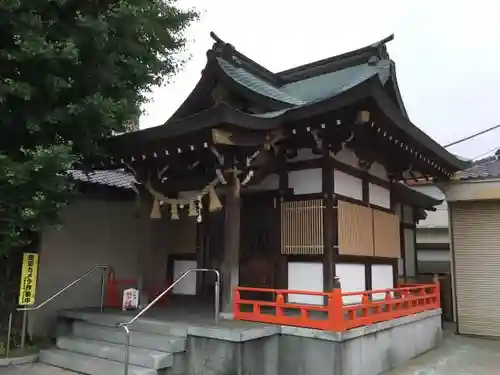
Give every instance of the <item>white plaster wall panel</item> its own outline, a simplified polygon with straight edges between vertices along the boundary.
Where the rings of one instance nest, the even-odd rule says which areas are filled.
[[[362,180],[358,178],[338,170],[334,170],[334,189],[335,193],[356,199],[362,200],[363,196],[362,191]]]
[[[391,199],[390,190],[381,186],[376,184],[370,183],[369,186],[369,200],[370,204],[372,204],[389,209],[391,208]]]
[[[372,175],[386,181],[390,181],[389,180],[386,168],[381,164],[377,162],[374,162],[371,166],[369,172]]]
[[[345,164],[352,166],[356,168],[360,168],[359,167],[358,159],[355,153],[351,150],[347,148],[344,148],[336,154],[334,155],[334,159],[335,159]]]
[[[288,290],[294,290],[323,292],[323,263],[317,262],[288,262]],[[299,303],[323,305],[323,297],[321,296],[301,295],[297,294],[288,296],[288,302],[293,303]]]
[[[293,189],[295,195],[305,194],[322,193],[322,168],[317,168],[315,169],[308,169],[302,170],[292,171],[288,173],[288,180],[289,188]]]
[[[172,291],[174,294],[187,295],[196,295],[196,286],[197,272],[191,272],[186,276],[174,287]],[[174,281],[181,277],[184,273],[190,269],[193,269],[197,267],[197,262],[193,260],[175,260],[173,263],[173,279]]]
[[[269,190],[275,190],[279,189],[279,175],[277,174],[271,174],[267,176],[260,183],[253,185],[251,185],[247,188],[250,190],[262,191]]]
[[[380,265],[372,265],[372,290],[389,289],[394,289],[394,282],[393,265]],[[372,295],[373,300],[381,300],[385,298],[385,293],[377,293]]]
[[[362,292],[366,290],[365,275],[365,264],[349,263],[337,263],[336,266],[336,274],[339,278],[341,284],[342,292]],[[361,295],[356,295],[354,296],[347,296],[343,297],[343,304],[353,304],[360,303],[362,298]]]

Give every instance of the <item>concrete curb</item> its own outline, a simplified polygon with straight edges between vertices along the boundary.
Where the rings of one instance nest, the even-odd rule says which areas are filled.
[[[21,357],[7,358],[0,358],[0,367],[5,367],[10,366],[19,365],[36,362],[38,361],[38,354],[33,354],[35,355],[30,355]]]

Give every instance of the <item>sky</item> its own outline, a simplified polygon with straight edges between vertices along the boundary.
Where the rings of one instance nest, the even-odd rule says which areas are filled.
[[[245,2],[234,0],[179,0],[182,7],[194,7],[201,11],[201,19],[187,30],[188,46],[184,56],[189,57],[184,69],[162,86],[154,89],[140,120],[141,129],[163,124],[185,99],[197,83],[206,62],[206,51],[214,44],[208,33],[212,30],[223,40],[234,45],[237,50],[274,72],[322,59],[365,46],[394,33],[396,38],[388,44],[389,55],[396,63],[398,82],[404,102],[412,122],[437,141],[444,145],[500,123],[500,49],[498,45],[500,34],[500,2],[491,0],[460,1],[442,0],[341,0],[310,0],[306,1],[256,0]],[[477,138],[449,148],[451,152],[468,159],[486,156],[500,147],[500,128]]]

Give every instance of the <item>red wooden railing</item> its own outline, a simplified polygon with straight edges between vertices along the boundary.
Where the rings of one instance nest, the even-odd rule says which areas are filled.
[[[397,288],[358,292],[352,292],[342,293],[341,289],[334,289],[331,293],[319,292],[241,287],[234,288],[234,319],[318,329],[339,332],[358,327],[372,324],[414,314],[428,310],[440,308],[439,284],[429,284],[427,285],[414,285]],[[302,304],[286,302],[289,295],[322,296],[326,302],[325,305]],[[272,301],[261,301],[242,298],[244,292],[260,292],[269,293],[273,296]],[[361,301],[350,305],[343,302],[347,299],[357,298]]]

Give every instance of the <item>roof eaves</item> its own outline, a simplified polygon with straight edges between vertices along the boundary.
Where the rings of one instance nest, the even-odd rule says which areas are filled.
[[[274,111],[262,114],[253,114],[247,113],[237,110],[222,102],[211,108],[201,112],[182,119],[175,119],[167,121],[165,124],[154,127],[143,129],[133,132],[125,133],[119,136],[109,138],[108,142],[116,144],[141,143],[162,139],[170,139],[188,134],[192,132],[211,128],[220,124],[224,124],[254,130],[268,130],[273,129],[280,125],[282,120],[283,111]]]
[[[69,170],[68,175],[75,181],[81,183],[93,184],[128,190],[133,190],[133,185],[136,181],[133,175],[124,171],[114,170],[97,170],[89,172],[81,170]]]
[[[176,111],[174,112],[166,122],[183,118],[191,114],[189,109],[198,102],[200,97],[207,95],[209,95],[214,88],[216,83],[214,78],[215,74],[214,70],[216,66],[216,64],[214,60],[209,59],[206,65],[202,71],[201,77],[196,85]]]
[[[378,105],[388,118],[409,136],[426,147],[440,159],[447,164],[450,169],[449,172],[466,169],[470,166],[470,163],[460,159],[451,153],[412,123],[408,118],[404,117],[401,111],[396,106],[384,90],[380,82],[372,86],[372,95]]]
[[[276,76],[288,83],[299,80],[304,79],[334,71],[343,69],[364,63],[368,61],[370,57],[377,56],[380,58],[385,58],[388,56],[381,56],[381,48],[387,43],[394,39],[394,35],[393,34],[379,41],[358,49],[324,59],[299,66],[276,73]]]
[[[391,59],[390,68],[390,76],[392,83],[392,88],[396,97],[397,103],[402,112],[404,116],[404,117],[409,118],[399,87],[398,81],[397,78],[396,66],[395,62]]]
[[[403,183],[399,182],[392,185],[392,190],[394,194],[394,198],[397,200],[401,200],[405,203],[411,203],[421,208],[432,211],[436,210],[436,206],[440,205],[444,201],[439,199],[434,198],[426,194],[416,190],[409,186]]]

